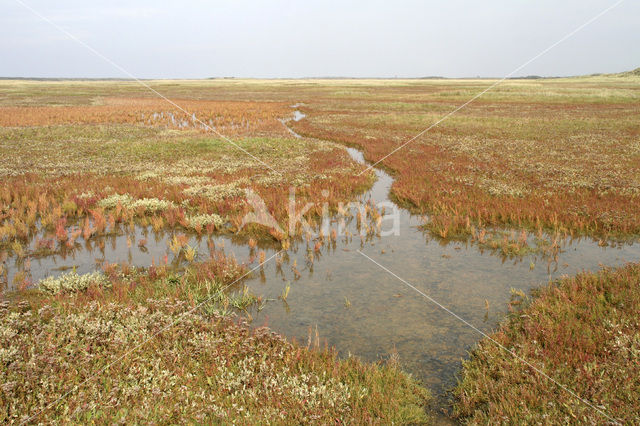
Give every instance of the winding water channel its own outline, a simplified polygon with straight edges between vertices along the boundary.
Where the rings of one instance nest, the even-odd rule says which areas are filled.
[[[537,254],[509,260],[465,243],[444,243],[428,238],[419,227],[421,219],[396,206],[400,217],[400,230],[399,234],[377,238],[362,245],[359,239],[341,245],[319,262],[300,280],[292,284],[287,306],[277,303],[269,304],[254,320],[259,323],[263,319],[276,331],[306,343],[311,328],[315,329],[344,355],[354,354],[368,360],[378,360],[397,354],[404,369],[421,379],[436,395],[443,405],[446,400],[446,391],[454,387],[461,360],[482,336],[477,332],[356,251],[361,251],[392,272],[484,332],[490,332],[505,315],[512,289],[529,291],[563,275],[573,275],[583,270],[596,270],[602,265],[617,265],[640,260],[640,244],[631,244],[603,247],[590,238],[565,240],[556,261],[551,262]],[[388,204],[393,177],[381,169],[374,169],[378,180],[362,199]],[[251,285],[257,290],[275,299],[283,286],[277,279]],[[346,150],[356,162],[365,163],[362,152],[352,148]],[[305,117],[297,112],[294,119]]]
[[[294,243],[280,265],[274,260],[268,262],[246,282],[253,292],[269,299],[263,309],[250,311],[255,326],[267,325],[275,331],[306,345],[311,336],[336,347],[342,356],[354,355],[372,361],[397,356],[403,368],[423,381],[439,399],[441,406],[446,404],[445,392],[454,385],[461,360],[481,337],[478,333],[360,254],[359,250],[479,329],[489,333],[505,315],[512,288],[526,292],[564,274],[572,275],[585,269],[596,270],[600,264],[613,265],[640,260],[640,244],[601,247],[592,239],[566,240],[556,262],[551,263],[536,254],[509,260],[465,243],[444,243],[430,238],[419,228],[420,218],[392,204],[389,193],[393,178],[383,170],[375,169],[377,180],[371,189],[361,196],[360,200],[393,205],[400,217],[397,235],[360,239],[354,220],[346,224],[347,230],[356,236],[351,238],[339,237],[336,245],[326,244],[309,260],[314,241]],[[59,255],[31,260],[31,273],[34,281],[48,275],[59,275],[63,269],[75,267],[80,274],[94,270],[105,260],[144,266],[160,261],[168,252],[167,243],[172,234],[154,234],[151,229],[137,228],[134,234],[108,237],[102,247],[74,251],[70,256]],[[251,256],[246,242],[223,236],[212,238],[216,245],[243,262]],[[207,253],[207,238],[192,237],[191,242],[203,253]],[[351,148],[346,149],[354,160],[364,164],[363,153]],[[287,284],[291,287],[286,303],[278,298]],[[277,247],[260,247],[268,258],[277,252]],[[20,269],[15,260],[8,259],[9,272]],[[136,240],[149,239],[145,249],[137,246]],[[292,119],[299,120],[305,116],[297,110]],[[389,224],[383,221],[382,229]]]

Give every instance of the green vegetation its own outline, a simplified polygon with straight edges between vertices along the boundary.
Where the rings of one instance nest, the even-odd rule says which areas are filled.
[[[84,276],[71,273],[57,280],[45,280],[46,288],[20,294],[17,300],[0,304],[0,423],[11,424],[31,420],[37,422],[60,422],[76,424],[125,422],[166,423],[176,422],[309,423],[423,423],[428,421],[424,407],[429,399],[428,393],[394,364],[365,364],[354,358],[339,360],[335,352],[309,349],[292,344],[265,328],[250,329],[243,320],[236,320],[232,311],[245,308],[260,301],[245,289],[229,295],[225,288],[243,276],[245,269],[219,253],[206,262],[193,266],[180,275],[174,275],[165,268],[135,269],[110,266],[103,272]]]
[[[583,273],[573,278],[565,278],[538,291],[532,299],[526,301],[524,308],[511,314],[492,338],[615,419],[626,424],[637,424],[640,420],[640,332],[640,264],[631,264],[618,269],[604,269],[597,273]],[[516,424],[533,423],[565,424],[570,423],[602,424],[609,420],[487,339],[483,339],[473,351],[470,360],[464,362],[463,375],[455,392],[456,400],[454,412],[458,419],[474,424],[500,422]]]

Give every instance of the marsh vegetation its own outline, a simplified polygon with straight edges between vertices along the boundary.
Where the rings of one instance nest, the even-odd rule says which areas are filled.
[[[19,422],[43,410],[39,421],[141,421],[147,411],[157,419],[200,421],[232,417],[249,423],[278,418],[284,422],[428,422],[429,388],[441,410],[452,403],[446,395],[456,385],[453,413],[460,421],[598,421],[600,415],[568,394],[549,405],[562,391],[483,339],[460,370],[460,363],[481,337],[400,288],[399,283],[352,253],[365,250],[486,332],[505,345],[616,418],[636,422],[635,381],[619,393],[620,376],[637,377],[637,310],[634,304],[637,264],[597,272],[601,263],[614,266],[638,260],[640,172],[640,81],[635,75],[507,82],[392,155],[386,155],[492,82],[478,80],[156,81],[151,86],[189,111],[187,115],[130,82],[0,82],[0,285],[2,289],[2,421]],[[256,207],[247,201],[247,190],[260,197],[279,229],[242,221]],[[390,200],[400,206],[398,235],[380,236],[391,213]],[[290,192],[295,192],[294,211],[302,211],[311,228],[290,227]],[[356,147],[376,169],[371,169],[344,146]],[[530,300],[511,300],[512,288],[521,296],[542,287]],[[234,140],[232,144],[212,133],[207,125]],[[361,211],[344,210],[351,201],[360,203]],[[264,322],[287,339],[259,326]]]

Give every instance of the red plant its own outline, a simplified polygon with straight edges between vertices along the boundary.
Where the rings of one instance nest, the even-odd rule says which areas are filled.
[[[68,239],[68,237],[67,232],[65,227],[66,225],[66,218],[62,218],[57,221],[56,228],[55,232],[56,238],[60,243],[65,243]]]

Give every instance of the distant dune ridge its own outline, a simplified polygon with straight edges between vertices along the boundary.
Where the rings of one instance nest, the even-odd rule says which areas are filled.
[[[637,68],[633,70],[621,73],[619,74],[622,76],[640,76],[640,67]]]

